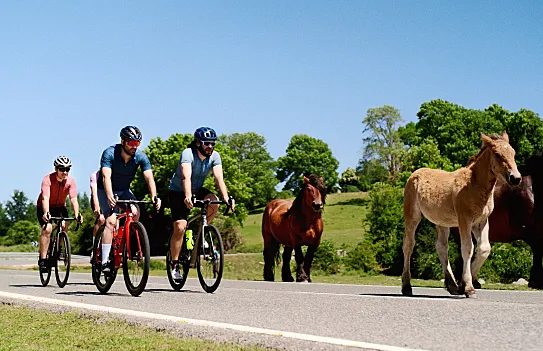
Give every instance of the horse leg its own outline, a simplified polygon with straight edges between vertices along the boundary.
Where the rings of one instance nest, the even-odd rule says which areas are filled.
[[[294,248],[285,246],[284,249],[282,259],[283,259],[282,276],[282,281],[285,282],[294,282],[294,279],[291,272],[290,265],[292,254],[293,249]]]
[[[463,262],[463,269],[461,282],[459,291],[467,297],[476,297],[476,293],[472,282],[472,278],[470,266],[474,247],[471,236],[472,224],[470,220],[460,219],[459,227],[461,243],[461,250]]]
[[[263,275],[265,281],[274,281],[274,271],[276,255],[277,255],[280,247],[279,243],[274,239],[272,235],[269,235],[265,241],[263,254],[264,256],[264,270]]]
[[[404,214],[405,230],[403,242],[403,247],[404,263],[402,275],[402,294],[406,296],[412,296],[410,265],[410,261],[413,251],[415,243],[415,233],[418,225],[422,217],[422,213],[416,200],[417,196],[416,190],[412,182],[408,181],[405,188],[404,207]]]
[[[528,286],[535,289],[543,289],[543,268],[542,264],[543,256],[543,242],[535,240],[535,241],[529,243],[532,251],[533,259],[533,264],[530,273],[529,283]]]
[[[471,265],[472,283],[475,288],[480,288],[481,286],[477,279],[477,276],[483,264],[489,256],[491,250],[491,246],[489,242],[489,224],[487,220],[477,225],[472,228],[473,233],[477,242],[477,251],[474,259]]]
[[[307,281],[311,283],[310,272],[310,271],[315,252],[318,247],[318,245],[309,245],[307,249],[306,254],[304,260],[304,270],[307,276]]]
[[[435,245],[437,250],[440,262],[442,266],[445,279],[445,287],[451,295],[459,295],[460,293],[458,289],[458,286],[454,277],[448,257],[448,248],[449,228],[436,225],[437,236]]]
[[[294,248],[295,252],[295,258],[297,267],[296,272],[296,281],[299,282],[303,282],[308,280],[308,278],[305,271],[303,266],[304,260],[304,256],[302,250],[301,245],[299,245]]]

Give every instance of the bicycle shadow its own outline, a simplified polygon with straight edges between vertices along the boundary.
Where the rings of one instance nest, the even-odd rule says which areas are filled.
[[[360,296],[377,297],[391,297],[401,299],[421,299],[419,298],[430,299],[442,300],[453,299],[465,299],[464,295],[459,295],[439,296],[433,295],[421,294],[410,296],[405,296],[401,294],[387,293],[363,293],[358,295]]]
[[[39,284],[12,284],[8,285],[11,287],[24,288],[34,287],[41,288],[39,287],[43,288],[44,287],[43,285]],[[55,287],[56,285],[55,286],[51,285],[51,287]],[[45,286],[45,287],[49,287],[47,286]]]
[[[109,292],[105,294],[101,294],[100,292],[96,291],[63,291],[61,292],[60,292],[55,293],[59,295],[74,296],[87,296],[91,295],[95,296],[99,295],[106,296],[126,296],[126,294],[117,293],[113,292]]]
[[[174,289],[158,288],[152,288],[150,289],[145,289],[144,292],[158,293],[162,292],[179,293],[189,293],[200,294],[205,292],[200,291],[186,290],[182,289],[178,291],[172,290]]]

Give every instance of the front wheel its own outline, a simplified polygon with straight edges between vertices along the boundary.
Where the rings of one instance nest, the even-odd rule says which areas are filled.
[[[71,249],[69,240],[68,236],[66,232],[60,232],[57,237],[57,251],[55,257],[55,274],[57,283],[60,288],[63,288],[67,283],[70,271],[71,259]]]
[[[148,278],[150,267],[150,245],[145,227],[139,222],[131,222],[130,229],[128,235],[125,241],[123,252],[123,273],[126,287],[132,296],[139,296],[145,288]]]
[[[213,293],[218,287],[222,278],[224,266],[224,249],[222,239],[218,230],[215,226],[209,225],[204,228],[204,232],[198,241],[198,248],[197,269],[199,281],[203,289],[208,293]]]
[[[103,231],[105,227],[104,225],[97,231],[93,247],[91,263],[92,263],[92,278],[95,285],[100,293],[104,294],[108,292],[116,278],[117,273],[117,269],[112,267],[111,274],[106,276],[102,274],[102,245]],[[110,253],[110,262],[113,262],[112,256]],[[113,253],[113,247],[110,252]]]
[[[183,241],[182,248],[178,256],[178,259],[180,262],[182,278],[180,279],[174,279],[172,275],[173,266],[172,257],[170,246],[171,239],[173,232],[170,236],[168,243],[168,247],[166,255],[166,266],[168,279],[171,286],[175,291],[180,291],[185,284],[188,276],[189,268],[189,260],[188,256],[183,252],[188,250],[186,250],[186,244],[184,239]]]

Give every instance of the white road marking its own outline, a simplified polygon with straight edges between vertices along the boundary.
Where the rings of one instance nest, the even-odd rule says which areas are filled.
[[[252,333],[269,335],[302,340],[346,346],[386,351],[422,351],[424,350],[413,349],[387,345],[383,345],[352,340],[327,337],[276,330],[225,323],[179,317],[173,316],[132,310],[103,306],[47,298],[6,292],[0,291],[0,297],[4,297],[14,299],[39,302],[56,305],[72,307],[101,312],[153,319],[167,321],[232,330]]]

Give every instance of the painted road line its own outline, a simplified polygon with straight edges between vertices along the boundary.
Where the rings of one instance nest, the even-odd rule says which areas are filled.
[[[421,350],[400,347],[387,345],[383,345],[352,340],[327,337],[276,330],[225,323],[179,317],[139,311],[74,302],[27,295],[4,292],[0,291],[0,297],[22,300],[27,301],[40,302],[48,304],[71,307],[101,312],[159,320],[201,326],[212,327],[231,330],[276,336],[295,339],[346,346],[386,351],[423,351]]]

